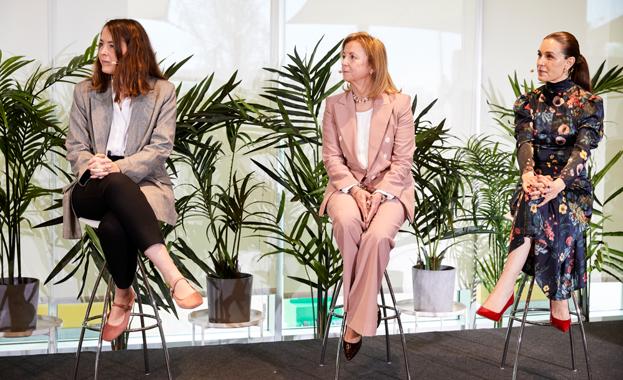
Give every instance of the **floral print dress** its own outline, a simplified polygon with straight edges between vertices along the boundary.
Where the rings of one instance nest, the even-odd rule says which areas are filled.
[[[535,276],[536,281],[548,298],[554,300],[568,299],[573,291],[586,286],[586,250],[585,231],[592,214],[593,188],[587,173],[587,163],[591,150],[596,148],[603,135],[603,104],[601,98],[588,92],[568,79],[562,82],[546,84],[526,95],[521,96],[514,104],[515,122],[515,136],[517,141],[518,159],[522,173],[532,170],[536,173],[562,179],[566,186],[557,197],[541,207],[537,207],[542,199],[532,200],[522,191],[520,183],[510,205],[514,220],[510,238],[509,253],[522,245],[526,236],[532,239],[532,248],[522,271]]]

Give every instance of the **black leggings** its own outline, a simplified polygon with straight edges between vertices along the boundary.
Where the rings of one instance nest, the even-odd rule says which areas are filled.
[[[72,207],[77,215],[88,219],[101,220],[97,232],[106,260],[109,271],[117,287],[123,289],[130,288],[134,278],[137,264],[137,250],[144,252],[147,248],[155,244],[164,243],[159,224],[151,207],[138,185],[125,175],[120,173],[111,173],[101,179],[89,179],[84,185],[76,184],[73,189],[71,196]]]

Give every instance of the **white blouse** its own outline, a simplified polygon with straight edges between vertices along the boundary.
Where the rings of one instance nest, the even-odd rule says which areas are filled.
[[[107,143],[106,152],[108,154],[116,156],[124,156],[127,139],[127,133],[132,111],[131,97],[124,98],[120,103],[114,102],[114,90],[113,92],[113,114],[111,126]]]
[[[370,126],[373,108],[369,109],[369,110],[361,112],[356,112],[357,122],[357,142],[356,153],[357,157],[362,169],[368,169],[368,152],[369,144]]]
[[[356,155],[362,169],[368,169],[368,157],[369,143],[371,119],[372,118],[373,108],[368,109],[370,110],[360,112],[356,112],[357,124]],[[395,196],[382,190],[377,190],[374,192],[379,192],[387,197],[387,199],[393,199]],[[342,189],[342,192],[346,193],[355,185],[352,185]]]

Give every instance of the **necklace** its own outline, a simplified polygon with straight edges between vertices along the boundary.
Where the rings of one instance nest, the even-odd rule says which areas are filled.
[[[357,96],[353,91],[352,96],[353,94],[353,99],[355,102],[356,103],[365,103],[369,101],[369,98],[367,97],[363,97]]]

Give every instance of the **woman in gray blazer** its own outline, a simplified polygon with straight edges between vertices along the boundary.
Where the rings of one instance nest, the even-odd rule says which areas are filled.
[[[156,266],[170,286],[173,298],[181,308],[194,308],[202,303],[202,297],[188,282],[175,266],[166,248],[158,220],[174,225],[176,221],[172,183],[165,168],[165,161],[172,151],[176,124],[176,98],[175,87],[165,79],[159,68],[147,34],[137,21],[125,19],[107,21],[100,34],[98,55],[91,78],[76,85],[66,144],[67,156],[76,179],[64,192],[64,237],[80,239],[81,233],[77,217],[100,220],[97,230],[110,272],[116,285],[113,306],[103,331],[103,339],[112,340],[121,334],[127,327],[136,295],[131,288],[137,266],[137,250],[142,251]]]

